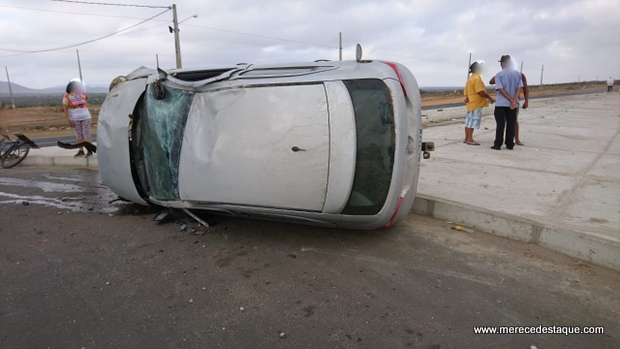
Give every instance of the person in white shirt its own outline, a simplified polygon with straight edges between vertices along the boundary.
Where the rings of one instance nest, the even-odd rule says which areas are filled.
[[[607,79],[607,92],[611,92],[613,90],[614,80],[613,81],[612,77],[609,77],[608,81]]]

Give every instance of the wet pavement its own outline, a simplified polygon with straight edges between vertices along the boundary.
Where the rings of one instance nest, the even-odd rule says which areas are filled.
[[[91,212],[112,213],[118,210],[118,205],[113,205],[108,202],[118,198],[115,194],[101,183],[98,171],[94,170],[50,169],[41,171],[39,168],[23,167],[19,169],[20,177],[14,177],[10,175],[17,171],[3,171],[0,181],[0,204],[7,204],[38,205],[76,212]]]
[[[394,229],[371,232],[346,231],[207,215],[201,215],[212,227],[202,230],[190,219],[179,214],[176,218],[186,224],[155,224],[152,219],[159,210],[116,201],[114,195],[100,183],[97,172],[87,169],[18,167],[0,172],[0,348],[431,348],[620,348],[620,273],[585,263],[537,246],[504,239],[482,233],[455,232],[448,223],[412,214]],[[588,335],[538,334],[474,335],[473,326],[540,326],[604,326],[606,334]]]

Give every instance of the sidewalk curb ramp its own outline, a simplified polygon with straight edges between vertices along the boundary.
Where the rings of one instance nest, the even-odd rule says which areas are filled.
[[[411,212],[447,221],[480,231],[507,238],[528,243],[540,245],[573,257],[616,270],[620,272],[620,240],[615,239],[594,233],[576,231],[567,226],[555,226],[551,224],[518,216],[440,199],[418,194],[412,207]]]

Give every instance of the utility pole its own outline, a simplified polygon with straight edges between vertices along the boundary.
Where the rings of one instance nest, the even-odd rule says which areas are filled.
[[[77,58],[79,73],[80,81],[82,84],[84,83],[82,75],[82,72],[80,59],[79,50],[77,49],[76,48]]]
[[[543,77],[544,69],[544,65],[543,63],[541,68],[540,83],[540,88],[542,91],[543,85]]]
[[[472,53],[470,53],[469,56],[469,61],[467,69],[467,80],[468,80],[470,75],[468,74],[470,74],[469,69],[471,67],[471,63]]]
[[[177,11],[176,4],[172,4],[173,18],[173,27],[175,43],[176,62],[176,66],[177,70],[182,68],[181,53],[178,24]]]
[[[12,108],[14,109],[16,108],[15,105],[14,101],[12,88],[9,75],[8,69],[9,68],[5,66],[6,73],[7,77],[7,81],[9,89],[11,101]]]
[[[339,60],[342,61],[342,32],[339,32]]]
[[[520,73],[522,74],[523,68],[523,60],[521,63],[520,69]]]

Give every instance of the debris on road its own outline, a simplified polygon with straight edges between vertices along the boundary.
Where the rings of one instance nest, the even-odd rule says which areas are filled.
[[[199,223],[205,227],[209,228],[209,224],[192,213],[188,210],[184,208],[182,210],[188,215],[198,222]]]
[[[126,202],[128,201],[120,197],[117,198],[112,200],[107,203],[111,204],[119,201]]]
[[[155,216],[153,220],[158,224],[163,224],[169,222],[172,218],[172,212],[170,211],[163,211],[161,212]]]
[[[465,231],[465,232],[473,234],[474,232],[474,230],[469,228],[463,227],[459,225],[458,225],[451,228],[452,230],[461,231]]]

